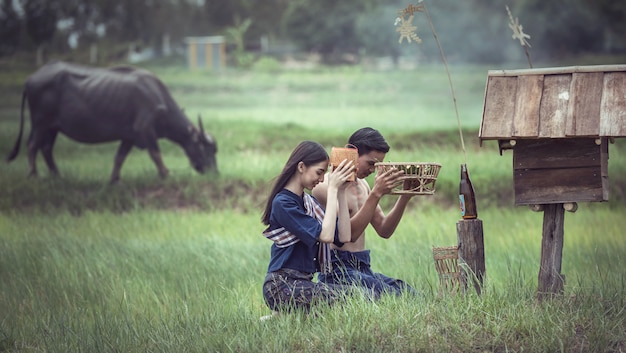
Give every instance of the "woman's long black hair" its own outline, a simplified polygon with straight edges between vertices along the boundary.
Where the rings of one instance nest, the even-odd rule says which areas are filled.
[[[299,162],[303,162],[306,167],[320,162],[329,160],[328,154],[322,145],[313,141],[303,141],[293,150],[282,171],[278,176],[276,181],[268,197],[263,215],[261,219],[264,225],[269,225],[273,199],[286,185],[297,169]]]

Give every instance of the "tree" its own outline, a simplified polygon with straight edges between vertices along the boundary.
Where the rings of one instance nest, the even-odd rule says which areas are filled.
[[[37,65],[43,64],[43,54],[44,46],[52,40],[56,31],[58,16],[58,2],[55,0],[26,0],[24,4],[24,9],[26,29],[29,36],[37,47]]]
[[[235,46],[233,54],[236,62],[238,66],[245,67],[249,67],[253,63],[254,59],[254,55],[250,53],[246,53],[245,48],[245,43],[244,38],[246,33],[250,27],[252,23],[252,19],[246,19],[242,21],[237,18],[236,26],[229,27],[224,30],[228,37],[234,42]]]
[[[560,2],[536,0],[526,0],[521,8],[520,18],[524,18],[524,28],[532,35],[533,51],[552,59],[556,59],[579,53],[598,51],[601,35],[598,22],[586,1],[572,0],[565,2]]]
[[[104,13],[101,0],[94,0],[87,2],[79,0],[65,0],[61,2],[60,11],[60,19],[64,20],[67,24],[64,35],[68,36],[70,35],[77,36],[79,45],[94,43],[98,37],[98,30],[100,26],[104,26],[105,21]]]
[[[341,1],[329,0],[318,0],[313,2],[305,0],[294,0],[290,4],[285,15],[283,25],[284,35],[293,40],[302,50],[319,52],[327,63],[339,62],[345,54],[358,54],[363,44],[357,29],[357,20],[360,14],[364,13],[375,7],[376,2],[371,0],[345,0]]]
[[[17,13],[14,8],[11,0],[0,0],[0,56],[4,55],[11,54],[17,49],[19,42],[21,27],[21,22]]]
[[[396,64],[399,57],[407,47],[398,43],[398,34],[394,23],[395,19],[398,15],[398,11],[403,6],[396,0],[396,4],[386,5],[382,5],[371,11],[359,15],[356,20],[356,32],[359,37],[359,42],[362,43],[362,48],[367,55],[374,56],[390,56]]]
[[[212,34],[229,34],[225,31],[232,32],[234,29],[238,31],[242,28],[242,24],[249,19],[250,23],[245,29],[243,38],[245,43],[245,48],[258,47],[258,45],[250,44],[252,41],[258,43],[259,39],[264,36],[276,37],[280,35],[280,22],[286,9],[289,4],[289,0],[266,0],[262,1],[248,0],[211,0],[204,3],[205,16],[205,20],[208,24],[206,31]],[[242,43],[232,43],[236,46]]]
[[[255,33],[258,35],[265,35],[273,37],[276,37],[280,35],[280,23],[289,5],[290,0],[267,0],[263,1],[253,1],[252,13],[250,17],[254,20],[250,30],[250,34]]]
[[[626,51],[626,45],[626,21],[623,20],[626,18],[626,2],[615,0],[597,0],[592,3],[596,6],[596,13],[598,17],[603,19],[601,22],[603,33],[603,49],[608,52],[619,51]]]

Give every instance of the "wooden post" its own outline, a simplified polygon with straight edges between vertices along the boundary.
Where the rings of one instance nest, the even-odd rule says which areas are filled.
[[[554,295],[563,293],[564,285],[564,277],[561,273],[562,256],[562,252],[564,241],[564,214],[565,210],[562,204],[547,204],[543,206],[544,211],[540,268],[538,278],[538,298],[543,299]]]
[[[484,245],[482,220],[478,219],[466,219],[457,222],[458,251],[461,276],[461,282],[464,288],[468,287],[469,278],[471,279],[478,294],[480,295],[483,283],[483,279],[485,272]]]

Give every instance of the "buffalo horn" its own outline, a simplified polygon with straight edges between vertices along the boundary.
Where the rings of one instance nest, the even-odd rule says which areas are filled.
[[[199,115],[198,113],[198,122],[201,133],[204,135],[205,133],[202,122],[201,117],[200,113]]]

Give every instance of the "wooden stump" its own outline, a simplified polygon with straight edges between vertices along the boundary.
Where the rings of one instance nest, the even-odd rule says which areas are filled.
[[[564,204],[547,204],[543,205],[544,216],[543,221],[542,242],[540,268],[538,278],[538,298],[543,299],[558,294],[562,294],[564,289],[564,277],[561,273],[562,256],[562,252],[564,241]]]
[[[476,291],[480,296],[484,276],[486,271],[485,267],[484,250],[484,242],[482,221],[479,219],[458,220],[457,225],[458,250],[461,273],[461,282],[464,288],[468,288],[468,283],[472,282]]]

